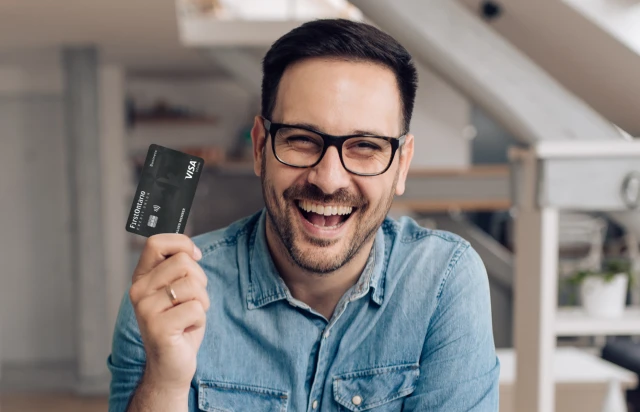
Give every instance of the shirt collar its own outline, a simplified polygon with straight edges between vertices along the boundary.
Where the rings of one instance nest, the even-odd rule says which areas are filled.
[[[287,299],[292,300],[290,292],[277,270],[271,256],[266,239],[266,224],[267,212],[264,208],[249,238],[249,287],[247,297],[247,304],[249,309],[256,309],[278,300]],[[384,296],[384,277],[386,264],[385,260],[385,241],[383,231],[381,227],[377,232],[373,247],[361,276],[356,285],[352,288],[350,300],[354,300],[363,296],[372,288],[374,289],[372,296],[374,302],[381,306]]]

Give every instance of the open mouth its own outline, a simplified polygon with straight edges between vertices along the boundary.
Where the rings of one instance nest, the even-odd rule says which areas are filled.
[[[297,205],[303,217],[312,224],[317,227],[325,229],[334,229],[343,225],[349,218],[356,209],[355,207],[342,205],[321,204],[310,201],[302,200],[298,200]]]

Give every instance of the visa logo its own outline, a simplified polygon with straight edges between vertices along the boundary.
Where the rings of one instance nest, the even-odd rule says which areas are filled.
[[[197,162],[195,161],[190,161],[189,164],[186,174],[185,179],[191,179],[196,169]]]

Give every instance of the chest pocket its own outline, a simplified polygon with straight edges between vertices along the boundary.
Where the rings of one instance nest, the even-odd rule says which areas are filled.
[[[199,388],[199,394],[198,406],[200,410],[210,412],[244,412],[248,411],[257,412],[286,412],[289,397],[287,392],[263,387],[215,381],[201,381]]]
[[[403,402],[402,398],[407,396],[414,391],[419,372],[419,366],[415,364],[410,364],[364,370],[344,374],[333,377],[333,388],[334,400],[347,410],[355,412],[369,410],[373,412],[392,411],[400,411]]]

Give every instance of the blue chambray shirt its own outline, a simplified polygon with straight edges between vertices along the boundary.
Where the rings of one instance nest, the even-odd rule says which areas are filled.
[[[345,293],[329,320],[292,296],[276,269],[268,250],[265,232],[265,209],[226,228],[197,236],[192,239],[204,254],[199,262],[209,279],[207,288],[211,299],[204,339],[198,353],[197,369],[190,388],[189,411],[250,412],[297,411],[364,411],[379,412],[402,411],[498,411],[499,364],[493,342],[488,281],[483,262],[467,241],[451,233],[425,229],[406,216],[398,221],[387,218],[378,231],[366,266],[358,282]],[[122,302],[114,334],[112,352],[107,361],[112,377],[109,412],[124,412],[144,371],[145,354],[134,312],[127,292]]]

